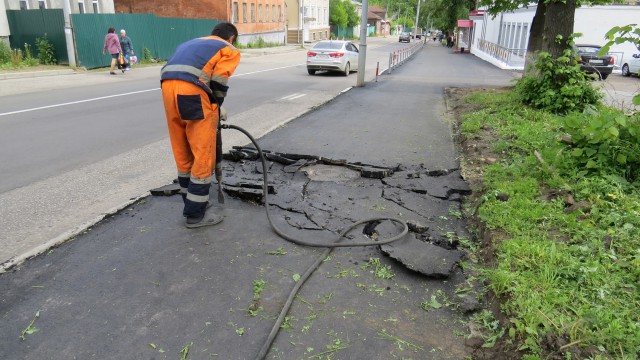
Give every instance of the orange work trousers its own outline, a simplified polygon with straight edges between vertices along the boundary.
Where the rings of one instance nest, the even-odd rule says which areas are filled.
[[[178,172],[178,176],[185,204],[184,216],[197,216],[203,213],[209,196],[209,191],[216,160],[216,140],[218,120],[218,110],[216,104],[211,104],[207,93],[200,86],[181,80],[163,80],[162,85],[162,93],[170,140]]]

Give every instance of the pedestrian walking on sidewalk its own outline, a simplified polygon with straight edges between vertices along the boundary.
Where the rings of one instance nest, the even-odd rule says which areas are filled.
[[[119,40],[122,51],[124,55],[125,65],[124,71],[129,71],[131,68],[131,61],[130,57],[134,54],[132,43],[130,38],[126,34],[125,29],[120,29],[120,38]]]
[[[114,71],[122,51],[118,37],[115,33],[115,29],[112,27],[110,27],[107,34],[105,38],[103,49],[103,54],[104,56],[107,50],[112,57],[110,67],[110,75],[116,75],[115,71]]]
[[[222,104],[228,89],[228,80],[240,62],[240,51],[232,45],[237,41],[238,31],[232,23],[221,23],[215,26],[210,36],[190,40],[178,46],[175,52],[161,71],[161,87],[170,140],[178,172],[178,179],[184,203],[183,214],[186,218],[185,227],[192,228],[217,224],[224,220],[222,216],[207,210],[209,206],[209,193],[216,161],[215,157],[217,128],[219,119],[219,108]]]

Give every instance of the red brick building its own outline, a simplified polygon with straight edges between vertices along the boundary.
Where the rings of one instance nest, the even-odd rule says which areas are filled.
[[[202,19],[214,19],[232,22],[238,29],[240,35],[238,41],[243,44],[253,41],[258,41],[260,37],[266,42],[285,43],[285,0],[165,0],[161,1],[153,0],[114,0],[115,13],[150,13],[163,17],[193,18]]]

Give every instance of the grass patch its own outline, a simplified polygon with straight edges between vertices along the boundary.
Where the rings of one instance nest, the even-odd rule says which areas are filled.
[[[496,257],[481,270],[489,281],[491,290],[502,299],[502,310],[508,319],[500,330],[491,320],[491,331],[514,343],[520,351],[534,358],[550,352],[561,353],[566,356],[605,357],[635,359],[640,352],[640,184],[636,173],[630,174],[628,165],[620,161],[599,161],[586,167],[587,160],[576,156],[577,143],[558,141],[569,132],[578,133],[578,124],[593,124],[595,115],[591,113],[573,113],[563,117],[522,106],[516,93],[489,91],[468,96],[465,101],[474,106],[485,106],[480,110],[463,116],[459,129],[465,141],[485,141],[492,152],[500,153],[501,160],[491,164],[483,164],[482,178],[484,186],[481,194],[474,199],[477,216],[487,230],[504,234],[506,238],[487,244]],[[595,109],[605,118],[632,130],[640,121],[639,116],[626,116],[609,109]],[[562,340],[563,346],[548,346],[549,336]],[[617,138],[606,138],[614,143]]]

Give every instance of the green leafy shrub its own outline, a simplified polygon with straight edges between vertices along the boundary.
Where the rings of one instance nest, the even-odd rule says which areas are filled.
[[[543,109],[558,114],[563,114],[575,111],[581,112],[587,105],[598,105],[602,96],[591,84],[585,73],[581,71],[571,50],[565,50],[562,57],[554,58],[547,52],[540,52],[534,67],[534,75],[526,76],[519,80],[516,86],[516,90],[524,103],[538,109]]]
[[[564,119],[564,128],[571,136],[573,148],[571,154],[584,169],[584,173],[593,172],[600,172],[604,174],[617,174],[631,181],[640,180],[640,131],[640,118],[636,116],[628,116],[616,110],[606,108],[598,112],[589,109],[582,114],[571,114]]]
[[[38,59],[34,58],[33,58],[31,50],[31,45],[25,42],[24,47],[25,48],[24,55],[24,59],[23,61],[24,65],[29,66],[35,66],[39,64]]]
[[[143,61],[146,62],[150,62],[152,59],[151,53],[150,49],[145,47],[143,50]]]
[[[0,41],[0,64],[10,63],[12,58],[11,57],[11,50],[9,46],[4,41]]]
[[[23,55],[22,50],[18,49],[12,49],[10,54],[11,58],[11,63],[15,66],[19,66],[22,64],[23,60]]]
[[[57,60],[54,47],[52,43],[47,39],[47,34],[45,34],[43,38],[36,38],[36,45],[38,49],[38,59],[41,64],[45,65],[56,64]]]

